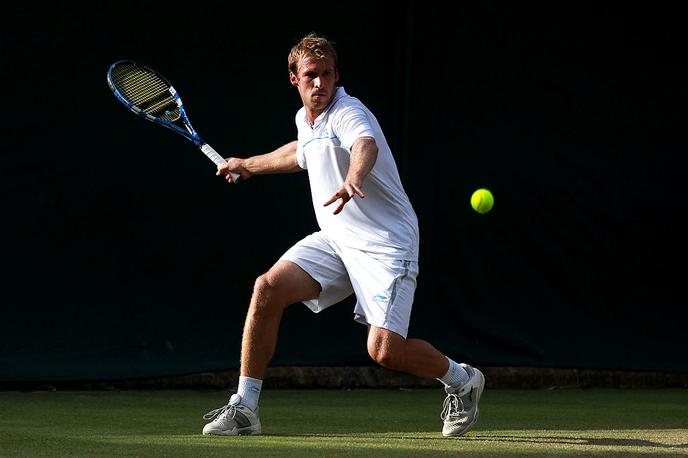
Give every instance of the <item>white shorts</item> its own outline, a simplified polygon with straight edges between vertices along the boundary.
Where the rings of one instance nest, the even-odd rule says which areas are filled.
[[[302,302],[314,312],[317,313],[355,293],[357,300],[354,312],[354,320],[365,325],[369,324],[392,331],[406,338],[407,334],[418,272],[418,265],[417,261],[381,259],[360,250],[340,246],[321,231],[307,236],[296,244],[283,255],[279,260],[288,260],[298,265],[320,284],[322,289],[319,298]]]

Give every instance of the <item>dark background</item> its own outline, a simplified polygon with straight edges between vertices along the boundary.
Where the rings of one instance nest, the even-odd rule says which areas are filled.
[[[424,2],[350,2],[328,4],[189,2],[96,2],[24,3],[2,13],[0,36],[1,117],[2,288],[0,292],[0,381],[92,380],[181,374],[238,367],[240,333],[254,280],[292,244],[316,228],[305,173],[256,178],[233,188],[214,176],[214,166],[194,146],[174,133],[137,119],[115,100],[105,82],[106,69],[116,59],[133,59],[159,70],[175,84],[199,133],[223,155],[246,156],[266,152],[295,138],[294,116],[301,102],[289,83],[286,57],[293,43],[313,30],[334,40],[340,55],[341,84],[377,114],[395,154],[407,190],[421,222],[421,271],[409,336],[427,338],[449,356],[472,364],[672,371],[688,371],[684,305],[686,104],[685,27],[680,11],[669,5],[578,2],[516,5],[487,2],[441,6]],[[353,322],[351,299],[316,316],[297,304],[286,311],[274,365],[368,365],[364,327]],[[479,187],[491,188],[497,201],[493,212],[480,216],[469,207],[470,194]]]

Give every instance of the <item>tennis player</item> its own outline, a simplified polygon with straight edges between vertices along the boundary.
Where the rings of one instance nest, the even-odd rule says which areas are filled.
[[[244,158],[229,157],[216,173],[232,183],[231,171],[240,174],[242,181],[263,174],[308,171],[313,204],[320,230],[307,236],[292,247],[265,273],[256,280],[243,332],[238,392],[231,397],[227,405],[207,413],[204,418],[211,421],[203,427],[203,434],[230,435],[261,434],[258,403],[266,368],[273,355],[283,310],[292,303],[301,302],[317,313],[355,293],[357,301],[353,318],[368,327],[367,348],[372,359],[386,368],[419,376],[439,379],[444,385],[446,396],[441,416],[444,436],[461,436],[478,421],[478,405],[484,386],[484,376],[478,369],[451,360],[424,340],[406,338],[418,272],[419,234],[416,215],[402,186],[393,156],[376,118],[361,102],[336,85],[339,79],[337,54],[330,41],[315,34],[309,34],[293,47],[288,57],[291,84],[298,90],[304,106],[296,113],[298,139],[267,154]]]

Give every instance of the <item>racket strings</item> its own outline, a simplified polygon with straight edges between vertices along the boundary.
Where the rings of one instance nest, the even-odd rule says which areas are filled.
[[[164,119],[172,118],[168,120],[173,120],[177,118],[179,113],[178,107],[174,99],[168,94],[162,94],[152,98],[140,106],[144,111],[154,116]],[[174,116],[176,111],[177,116]]]
[[[113,84],[124,97],[143,111],[153,116],[170,121],[174,121],[180,117],[180,111],[178,105],[169,90],[170,86],[163,80],[156,75],[142,68],[129,64],[124,64],[114,69],[112,73]]]
[[[115,85],[122,95],[134,104],[139,105],[154,97],[167,92],[169,88],[163,81],[151,74],[135,67],[127,66],[122,69],[118,68],[113,71],[113,78]]]

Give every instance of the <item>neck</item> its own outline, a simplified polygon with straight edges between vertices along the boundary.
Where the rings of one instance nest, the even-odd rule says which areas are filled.
[[[316,119],[323,111],[323,110],[316,111],[310,110],[307,106],[306,109],[306,116],[307,122],[311,125],[313,125]]]

